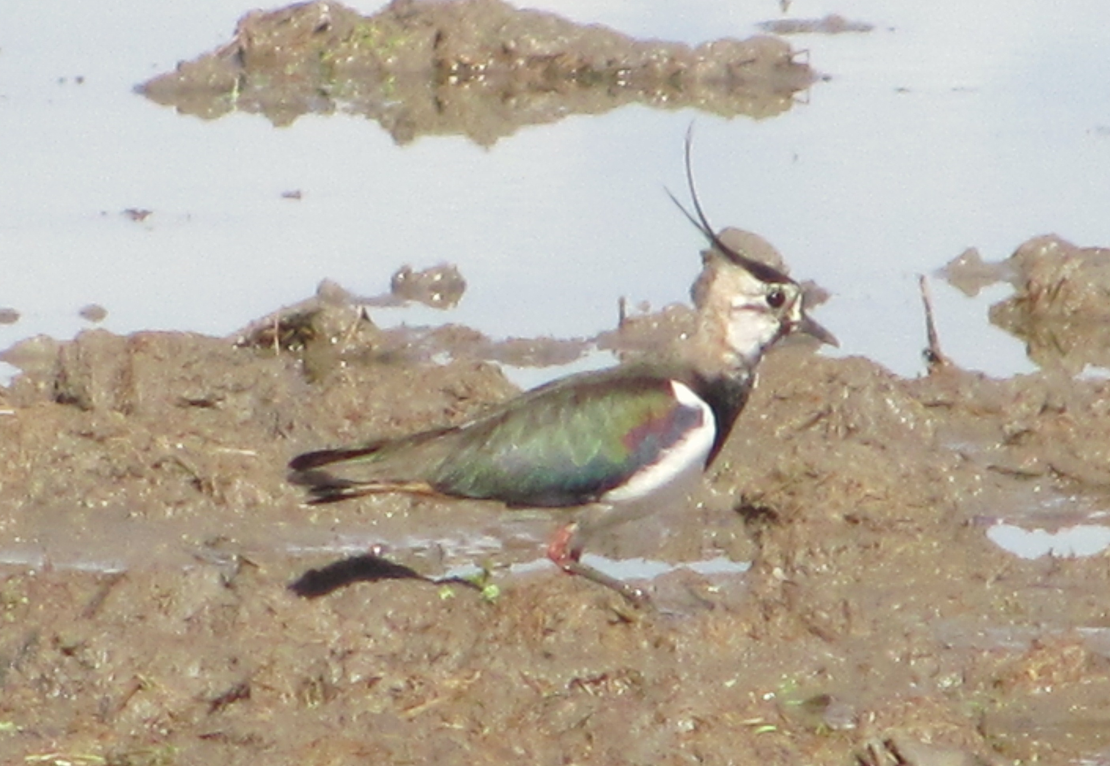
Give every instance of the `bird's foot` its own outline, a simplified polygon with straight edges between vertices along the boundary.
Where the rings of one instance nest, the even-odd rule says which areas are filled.
[[[645,590],[607,574],[596,568],[581,561],[582,545],[575,539],[578,528],[577,523],[571,523],[557,532],[548,547],[547,557],[568,574],[580,576],[615,591],[636,607],[644,607],[650,603],[650,598]]]
[[[631,584],[609,575],[594,567],[577,560],[572,560],[560,565],[564,572],[583,577],[618,593],[634,606],[643,607],[649,605],[650,599],[647,593],[643,588]]]

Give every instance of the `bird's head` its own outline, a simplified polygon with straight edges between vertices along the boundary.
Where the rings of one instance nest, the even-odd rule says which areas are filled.
[[[793,333],[805,333],[824,343],[838,345],[836,338],[807,314],[804,304],[804,291],[802,286],[778,269],[747,257],[727,246],[714,234],[714,247],[705,254],[703,270],[692,288],[692,297],[699,314],[700,330],[723,346],[717,353],[736,356],[733,362],[737,364],[754,365],[766,349],[782,338]]]
[[[711,228],[699,202],[694,185],[690,161],[691,136],[688,132],[686,143],[686,171],[695,213],[691,214],[672,194],[671,198],[713,246],[705,253],[703,270],[692,288],[692,297],[699,314],[699,333],[713,340],[712,352],[730,366],[753,367],[766,349],[782,338],[793,333],[805,333],[826,344],[839,345],[835,337],[807,314],[804,304],[804,291],[801,285],[777,268],[744,252],[748,248],[729,246]]]

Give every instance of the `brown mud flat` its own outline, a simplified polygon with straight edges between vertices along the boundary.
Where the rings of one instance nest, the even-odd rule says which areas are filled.
[[[331,291],[328,298],[278,315],[238,339],[151,332],[122,337],[94,329],[67,343],[35,338],[6,355],[24,370],[0,395],[0,515],[5,561],[0,574],[0,762],[15,763],[143,764],[574,763],[956,764],[1072,761],[1110,753],[1110,555],[1025,561],[998,549],[984,534],[996,513],[1066,499],[1065,507],[1104,508],[1110,485],[1110,382],[1066,375],[1067,362],[1037,374],[997,381],[949,367],[917,379],[900,379],[864,358],[819,358],[804,344],[786,345],[766,359],[759,386],[718,462],[689,504],[662,512],[656,524],[616,531],[592,550],[616,558],[753,561],[746,574],[704,574],[678,568],[651,583],[659,610],[636,611],[614,594],[550,568],[511,574],[505,565],[537,558],[555,519],[538,520],[539,536],[521,533],[503,511],[482,503],[387,497],[307,509],[283,475],[288,458],[302,450],[459,421],[514,392],[497,367],[482,358],[495,343],[460,343],[447,363],[428,338],[480,339],[456,327],[406,339],[383,332]],[[1072,323],[1081,323],[1081,290],[1096,290],[1105,254],[1042,238],[1025,245],[1010,268],[1027,329],[1056,314],[1049,302],[1067,299]],[[484,559],[500,592],[406,580],[355,583],[320,598],[299,598],[287,586],[302,574],[372,541],[385,542],[397,562],[433,575],[466,558]],[[681,331],[688,312],[673,306],[596,339],[627,354]],[[504,538],[478,555],[443,540]]]
[[[553,122],[578,114],[601,114],[631,103],[672,110],[692,108],[724,116],[770,117],[791,109],[796,95],[820,78],[782,39],[770,36],[717,40],[694,47],[675,42],[639,41],[600,25],[581,25],[547,12],[517,9],[499,0],[459,0],[450,3],[395,0],[378,13],[365,17],[337,2],[311,2],[244,16],[228,44],[140,85],[138,91],[154,101],[209,120],[234,112],[261,113],[278,125],[287,125],[306,113],[326,114],[341,111],[377,121],[401,144],[423,135],[461,134],[486,147],[523,126]]]

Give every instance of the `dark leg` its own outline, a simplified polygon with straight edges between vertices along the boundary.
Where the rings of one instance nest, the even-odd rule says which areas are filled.
[[[606,574],[598,569],[580,561],[584,543],[578,539],[579,526],[577,522],[572,522],[558,531],[549,544],[547,552],[548,558],[566,573],[583,577],[619,593],[634,606],[645,606],[649,601],[647,593],[642,589]]]

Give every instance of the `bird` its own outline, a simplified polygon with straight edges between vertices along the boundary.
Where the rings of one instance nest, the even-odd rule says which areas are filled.
[[[638,606],[649,600],[644,590],[605,573],[581,560],[586,541],[598,530],[652,513],[653,500],[687,484],[711,465],[727,439],[756,382],[756,370],[765,352],[784,337],[799,332],[836,347],[838,340],[806,313],[802,286],[782,271],[726,245],[711,227],[696,193],[691,158],[692,135],[688,132],[685,145],[686,178],[694,211],[690,212],[668,189],[667,194],[712,246],[703,253],[703,268],[691,290],[697,326],[674,361],[631,363],[604,370],[574,374],[537,387],[499,405],[468,422],[360,444],[302,453],[289,462],[289,481],[307,487],[308,504],[330,503],[382,492],[497,501],[509,508],[539,508],[572,511],[574,517],[556,532],[547,548],[547,557],[561,569],[613,589]]]

